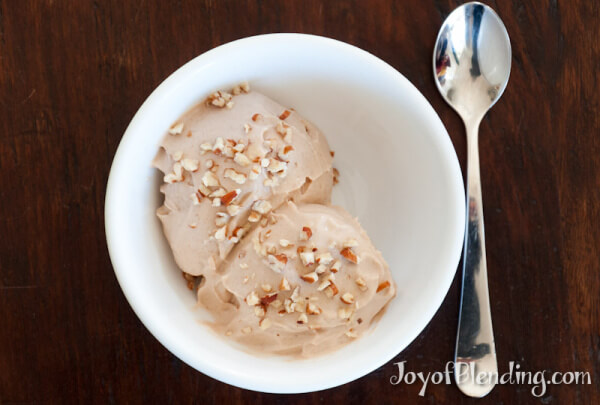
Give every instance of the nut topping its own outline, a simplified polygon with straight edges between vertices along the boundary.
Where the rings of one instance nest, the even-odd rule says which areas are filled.
[[[205,172],[202,178],[202,183],[207,187],[215,187],[219,186],[219,182],[217,177],[216,177],[214,173],[208,171],[206,172]]]
[[[212,193],[208,196],[212,198],[217,197],[222,197],[226,194],[226,190],[222,188],[220,188],[216,190],[212,192]]]
[[[235,153],[234,161],[241,166],[245,167],[246,166],[250,165],[251,163],[250,159],[244,154],[240,152],[236,152],[238,153]]]
[[[287,263],[288,259],[286,255],[282,253],[274,255],[276,259],[285,264]]]
[[[282,136],[286,134],[286,130],[290,127],[285,122],[281,121],[280,120],[277,124],[276,129],[277,133]]]
[[[280,291],[287,291],[291,290],[290,284],[289,284],[288,280],[284,277],[283,277],[278,287]]]
[[[305,306],[303,301],[298,301],[300,302],[294,302],[293,307],[293,308],[295,312],[304,313],[305,311]]]
[[[299,253],[303,265],[307,267],[315,263],[314,253],[312,251],[308,252],[304,252]]]
[[[206,187],[203,183],[200,183],[197,190],[197,194],[198,192],[203,198],[208,196],[210,193],[210,189]]]
[[[310,302],[308,302],[306,308],[306,313],[310,315],[317,315],[321,314],[322,310],[314,304]]]
[[[198,186],[198,188],[197,192],[201,194],[202,197],[207,197],[211,192],[209,188],[207,187],[202,183],[201,182]]]
[[[246,305],[253,306],[258,305],[260,302],[259,298],[254,290],[248,295],[246,296],[245,301],[248,304]]]
[[[234,95],[238,95],[243,93],[247,93],[251,90],[250,89],[248,82],[244,82],[237,85],[232,89],[232,94]]]
[[[259,200],[255,201],[251,209],[261,214],[267,214],[272,208],[271,204],[268,201],[264,200]]]
[[[200,205],[202,198],[203,198],[200,193],[197,192],[195,193],[190,194],[190,198],[192,199],[193,205]]]
[[[293,146],[289,145],[285,145],[278,153],[278,157],[283,160],[286,161],[290,160],[289,159],[289,153],[293,151],[294,150]]]
[[[178,123],[176,124],[175,124],[168,130],[169,134],[173,135],[177,135],[182,133],[184,127],[184,123]]]
[[[331,298],[338,294],[339,291],[337,287],[333,282],[329,281],[330,283],[330,285],[324,290],[329,299],[330,298]]]
[[[329,287],[331,283],[330,280],[325,280],[321,282],[321,283],[317,289],[318,291],[322,291]]]
[[[260,299],[260,305],[266,308],[270,304],[274,301],[276,300],[278,294],[276,293],[271,293],[273,294],[266,295]]]
[[[336,261],[331,267],[331,272],[336,273],[341,269],[342,264],[340,260],[336,260]]]
[[[327,266],[324,264],[320,264],[316,267],[315,271],[318,275],[322,274],[327,270]]]
[[[255,223],[259,221],[261,217],[257,212],[251,212],[248,217],[248,221],[252,223]]]
[[[222,227],[217,229],[217,230],[214,235],[214,236],[217,241],[221,241],[225,239],[226,233],[226,226],[224,226]]]
[[[233,230],[232,235],[232,237],[237,239],[238,241],[245,233],[245,229],[241,227],[237,227]],[[230,240],[232,239],[230,236]]]
[[[348,293],[345,293],[340,297],[341,301],[347,304],[351,304],[354,303],[354,297],[351,293],[347,292]]]
[[[244,150],[246,146],[245,144],[240,141],[240,142],[236,144],[233,148],[234,151],[240,153],[242,153]]]
[[[355,282],[361,291],[366,291],[367,289],[367,285],[365,281],[361,278],[360,277],[356,279]]]
[[[376,291],[377,293],[391,286],[389,281],[383,281],[385,282],[380,283],[377,288]]]
[[[182,167],[186,170],[190,172],[194,172],[198,170],[199,166],[199,164],[198,160],[193,159],[189,158],[186,158],[181,160]]]
[[[269,159],[269,164],[268,162],[267,170],[272,173],[279,173],[284,172],[287,168],[287,164],[284,162],[280,160],[276,159]]]
[[[312,231],[310,227],[305,227],[307,226],[303,227],[301,232],[299,238],[301,241],[306,241],[310,239],[312,235]]]
[[[241,192],[241,190],[239,189],[235,189],[223,195],[221,199],[221,203],[226,206],[230,204],[233,200],[237,198]]]
[[[260,165],[253,165],[248,176],[249,176],[249,179],[254,180],[259,176],[262,170],[262,169]]]
[[[325,253],[320,253],[316,255],[316,261],[317,263],[326,265],[332,262],[334,260],[333,259],[332,255],[328,252],[323,252]]]
[[[284,306],[285,312],[290,313],[294,312],[293,303],[291,299],[285,299],[284,302]]]
[[[260,317],[264,317],[265,315],[265,311],[264,307],[258,305],[254,307],[254,310],[255,316]]]
[[[294,302],[298,301],[299,297],[299,293],[300,289],[299,286],[296,286],[290,297],[293,302]]]
[[[289,143],[287,144],[291,143],[292,135],[292,128],[290,128],[287,124],[282,121],[279,121],[276,127],[276,130],[279,135],[283,137],[284,142]]]
[[[281,260],[274,255],[273,254],[269,254],[268,256],[267,254],[267,260],[269,265],[271,269],[278,273],[282,273],[281,272],[284,268],[287,261],[287,257],[285,262]]]
[[[226,213],[222,212],[218,212],[216,215],[216,217],[215,222],[217,227],[221,227],[225,226],[228,222],[229,219],[229,215]]]
[[[306,324],[308,322],[308,318],[307,318],[306,314],[302,313],[299,317],[297,321],[298,324]]]
[[[221,154],[225,147],[225,143],[223,138],[222,137],[218,137],[215,141],[214,145],[212,147],[212,151],[216,154]]]
[[[317,281],[318,280],[318,276],[316,272],[312,272],[301,276],[301,279],[309,283],[313,283]]]
[[[239,205],[235,204],[231,204],[227,206],[227,213],[228,211],[229,215],[234,216],[238,214],[240,212],[241,208]]]
[[[224,177],[232,180],[238,184],[243,184],[246,182],[246,178],[247,178],[245,174],[236,172],[234,169],[228,168],[224,170]]]
[[[163,181],[166,183],[172,184],[178,181],[180,181],[173,173],[169,173],[163,177]]]
[[[168,174],[164,176],[163,180],[168,183],[173,183],[184,180],[183,170],[182,166],[180,162],[175,162],[173,166],[173,173]]]
[[[340,252],[341,255],[349,261],[355,264],[358,263],[358,258],[354,252],[353,251],[351,247],[344,247]]]
[[[279,117],[279,119],[284,120],[290,115],[290,111],[286,109]]]
[[[217,91],[210,95],[207,99],[207,104],[216,107],[221,108],[225,107],[229,109],[233,106],[232,98],[231,94],[224,91]]]

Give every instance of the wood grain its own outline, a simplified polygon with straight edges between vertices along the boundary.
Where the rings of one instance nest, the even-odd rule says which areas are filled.
[[[0,0],[0,353],[0,403],[343,403],[469,403],[453,385],[429,385],[424,397],[418,397],[421,384],[389,384],[396,370],[392,362],[406,360],[409,371],[440,372],[452,357],[458,313],[459,286],[457,277],[440,310],[422,334],[391,362],[362,379],[331,390],[295,396],[266,395],[235,388],[206,377],[179,361],[155,340],[132,312],[114,277],[105,242],[103,215],[105,186],[112,158],[127,124],[141,103],[162,80],[192,57],[233,39],[268,32],[304,32],[332,37],[364,48],[397,68],[427,97],[445,123],[464,168],[465,142],[461,121],[439,96],[431,76],[431,50],[442,19],[459,3],[451,0],[404,2],[389,0],[365,1],[172,1]],[[508,361],[518,361],[524,370],[589,371],[593,384],[550,386],[542,399],[533,398],[527,385],[499,385],[482,403],[600,404],[600,221],[600,40],[600,3],[588,0],[523,2],[514,0],[490,3],[502,17],[511,36],[514,56],[511,80],[505,94],[481,125],[481,156],[491,300],[500,371],[508,371]]]

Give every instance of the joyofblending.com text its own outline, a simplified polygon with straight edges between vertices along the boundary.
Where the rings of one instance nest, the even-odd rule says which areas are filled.
[[[390,378],[391,385],[406,384],[422,384],[418,395],[423,397],[429,384],[453,384],[455,379],[459,382],[469,381],[478,384],[487,384],[491,382],[495,384],[506,385],[531,385],[531,394],[535,397],[540,397],[546,394],[548,385],[574,384],[591,385],[591,377],[589,372],[577,371],[569,371],[565,372],[544,370],[534,371],[521,370],[520,364],[513,361],[509,362],[508,372],[502,373],[478,372],[473,363],[447,362],[444,371],[426,372],[420,372],[406,371],[406,361],[394,363],[397,367],[397,373]]]

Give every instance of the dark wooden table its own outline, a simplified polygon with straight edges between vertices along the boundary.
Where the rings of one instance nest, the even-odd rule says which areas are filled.
[[[432,46],[443,18],[458,4],[454,1],[207,1],[0,0],[0,383],[0,403],[302,403],[471,403],[452,385],[429,385],[423,398],[417,396],[422,384],[389,384],[397,369],[393,362],[406,360],[407,371],[440,372],[453,355],[459,300],[459,280],[457,276],[440,310],[422,334],[391,362],[362,379],[328,391],[294,396],[268,395],[239,389],[209,378],[182,363],[157,342],[132,312],[116,281],[106,247],[103,216],[105,187],[112,158],[126,126],[142,102],[163,79],[192,57],[234,39],[267,32],[305,32],[336,38],[367,50],[391,64],[415,84],[439,113],[465,166],[465,140],[461,121],[437,93],[431,74]],[[528,384],[498,386],[482,403],[600,404],[600,398],[600,80],[599,1],[513,1],[491,2],[504,21],[512,39],[513,59],[511,80],[503,97],[481,124],[481,155],[491,300],[500,372],[508,371],[510,361],[518,362],[524,371],[589,371],[591,385],[550,385],[541,399],[533,397]]]

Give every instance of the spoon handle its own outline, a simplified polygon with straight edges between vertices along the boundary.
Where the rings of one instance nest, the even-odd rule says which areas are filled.
[[[492,325],[489,298],[485,246],[483,212],[478,149],[478,132],[480,119],[473,119],[465,122],[467,134],[468,151],[467,158],[467,202],[466,228],[464,245],[462,289],[455,357],[455,378],[458,388],[465,394],[472,397],[483,397],[491,391],[497,382],[498,372],[495,346]],[[483,376],[487,376],[484,381],[480,380]]]

